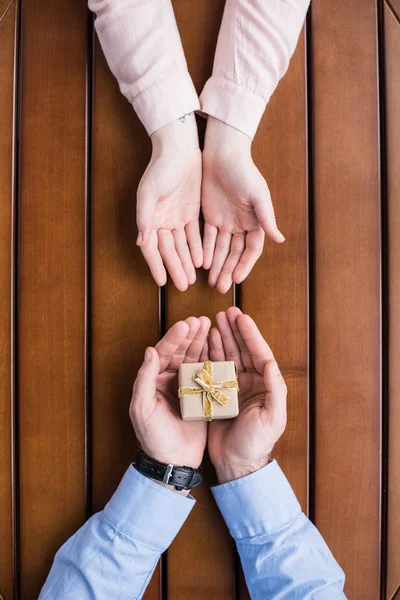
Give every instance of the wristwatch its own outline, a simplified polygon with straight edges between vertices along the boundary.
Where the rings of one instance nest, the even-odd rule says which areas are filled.
[[[141,474],[153,479],[175,487],[176,491],[189,490],[197,486],[203,481],[198,469],[194,469],[187,466],[176,466],[158,461],[143,452],[141,452],[134,466]]]

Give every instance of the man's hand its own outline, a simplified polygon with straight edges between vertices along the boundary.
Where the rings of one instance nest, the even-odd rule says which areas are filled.
[[[199,148],[197,128],[194,113],[185,116],[153,133],[151,137],[153,146],[152,158],[140,182],[137,194],[137,223],[139,232],[137,242],[156,282],[160,286],[165,284],[167,279],[166,267],[176,287],[183,291],[196,280],[195,267],[201,267],[203,260],[203,256],[199,225],[201,174],[201,153]]]
[[[245,476],[267,465],[273,447],[286,427],[286,401],[287,389],[271,350],[252,319],[237,308],[230,308],[226,313],[222,312],[217,315],[218,329],[213,328],[209,335],[210,358],[214,361],[234,360],[237,366],[240,391],[240,415],[234,420],[215,420],[209,426],[208,446],[210,457],[214,465],[220,484]]]
[[[203,317],[190,317],[185,321],[181,321],[175,324],[158,343],[154,348],[147,348],[144,361],[139,371],[134,385],[130,409],[130,416],[139,444],[146,454],[162,462],[179,466],[198,468],[201,463],[207,438],[207,426],[205,422],[185,422],[181,419],[178,396],[178,370],[181,362],[201,362],[207,358],[207,338],[210,326],[209,318]]]
[[[214,118],[209,117],[206,132],[205,148],[203,154],[202,207],[205,222],[203,246],[204,250],[203,268],[210,269],[209,284],[225,294],[234,282],[241,283],[247,276],[262,253],[264,241],[264,233],[280,244],[285,238],[277,227],[270,194],[267,183],[253,162],[251,155],[251,139],[241,132]]]

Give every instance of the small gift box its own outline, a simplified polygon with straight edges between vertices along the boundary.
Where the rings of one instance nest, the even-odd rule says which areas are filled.
[[[186,421],[193,420],[201,420],[210,421],[214,419],[227,419],[236,417],[239,413],[237,372],[235,363],[231,361],[217,362],[207,361],[203,363],[182,363],[179,372],[179,391],[182,419]]]

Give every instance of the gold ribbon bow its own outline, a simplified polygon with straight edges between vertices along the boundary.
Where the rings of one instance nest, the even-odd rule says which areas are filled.
[[[181,387],[178,392],[179,398],[189,395],[196,395],[202,392],[203,396],[203,417],[205,421],[211,421],[213,417],[213,402],[215,401],[224,406],[228,404],[231,399],[219,389],[239,389],[237,380],[233,380],[213,381],[213,367],[211,361],[206,361],[203,363],[203,367],[192,379],[201,387]]]

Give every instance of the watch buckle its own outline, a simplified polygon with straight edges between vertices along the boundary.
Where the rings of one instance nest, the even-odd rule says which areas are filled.
[[[173,468],[174,468],[172,464],[168,464],[165,471],[162,482],[167,485],[169,484],[170,479],[172,475]]]

